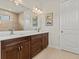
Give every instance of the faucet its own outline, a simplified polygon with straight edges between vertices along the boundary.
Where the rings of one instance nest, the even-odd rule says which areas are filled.
[[[41,28],[39,26],[38,31],[39,32]]]
[[[13,29],[9,29],[11,35],[14,34]]]

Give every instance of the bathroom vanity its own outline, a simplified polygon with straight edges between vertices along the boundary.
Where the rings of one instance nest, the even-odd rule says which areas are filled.
[[[32,33],[32,34],[28,34],[28,35],[20,35],[20,36],[14,37],[15,35],[11,37],[7,37],[5,39],[3,38],[3,40],[2,39],[0,43],[1,43],[1,46],[0,47],[1,47],[1,59],[31,59],[39,53],[48,46],[48,32],[44,32],[42,33],[42,32],[39,32],[39,33]],[[1,38],[0,39],[1,39]]]

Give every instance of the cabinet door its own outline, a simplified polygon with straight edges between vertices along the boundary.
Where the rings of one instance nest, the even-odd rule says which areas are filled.
[[[44,33],[43,36],[42,44],[43,48],[43,49],[47,47],[48,45],[48,33]]]
[[[35,36],[31,36],[31,56],[33,57],[39,53],[42,49],[42,35],[33,35]]]
[[[20,54],[20,59],[30,59],[30,41],[25,42],[27,41],[23,41],[20,45],[21,49]]]
[[[8,45],[4,47],[6,48],[4,49],[2,49],[2,55],[1,59],[19,59],[19,56],[18,45]]]

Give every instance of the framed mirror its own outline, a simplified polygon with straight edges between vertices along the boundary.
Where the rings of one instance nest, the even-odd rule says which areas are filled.
[[[9,29],[14,29],[16,31],[24,31],[25,29],[25,31],[33,29],[32,28],[32,23],[31,25],[32,17],[31,19],[32,15],[32,10],[31,10],[25,6],[24,6],[20,4],[21,5],[16,5],[16,4],[9,0],[0,0],[0,31],[9,31]],[[28,16],[27,17],[27,15],[28,15]]]

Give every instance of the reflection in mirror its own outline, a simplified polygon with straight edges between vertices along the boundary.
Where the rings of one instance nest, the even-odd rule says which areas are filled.
[[[5,22],[6,20],[6,22],[10,20],[10,16],[6,15],[0,15],[0,19],[1,23],[3,20]]]
[[[0,31],[6,31],[12,28],[14,28],[15,30],[19,29],[16,27],[18,26],[17,22],[18,24],[18,14],[5,10],[0,8]],[[15,25],[16,25],[16,26],[15,27]]]
[[[13,30],[17,31],[26,30],[24,31],[29,30],[37,29],[38,25],[39,20],[38,22],[38,15],[36,16],[35,14],[34,16],[34,12],[36,14],[41,14],[42,13],[40,9],[38,8],[34,8],[33,10],[33,6],[29,8],[24,5],[20,3],[15,3],[14,0],[10,1],[11,0],[0,0],[0,31],[8,31],[12,29]],[[20,0],[16,0],[18,1]],[[22,0],[24,1],[26,0]],[[30,10],[30,8],[31,8],[31,9]]]
[[[32,18],[32,25],[35,31],[36,29],[37,31],[38,23],[38,16],[37,15],[33,15]]]
[[[14,31],[27,30],[32,30],[31,20],[32,18],[31,19],[32,15],[32,11],[26,7],[25,7],[21,5],[17,5],[12,2],[9,0],[0,0],[0,31],[7,31],[11,29],[16,30]]]

